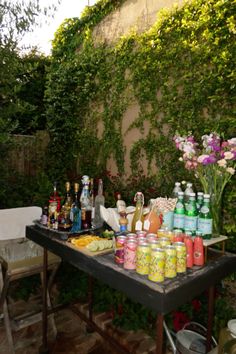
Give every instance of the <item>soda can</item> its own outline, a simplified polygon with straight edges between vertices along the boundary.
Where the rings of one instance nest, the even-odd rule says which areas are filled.
[[[125,236],[127,236],[127,238],[132,238],[130,237],[136,238],[137,238],[137,237],[136,233],[129,233]]]
[[[150,233],[146,235],[146,238],[149,243],[149,240],[157,240],[157,234],[151,233]]]
[[[171,245],[169,245],[164,248],[165,252],[165,277],[170,278],[174,278],[177,274],[177,252],[175,247]]]
[[[142,237],[146,237],[147,232],[145,231],[137,231],[136,234],[138,238]]]
[[[187,236],[186,236],[184,240],[185,246],[186,246],[186,250],[187,256],[186,254],[187,259],[186,257],[186,262],[187,268],[192,268],[193,266],[193,257],[194,259],[193,252],[193,241],[191,237]]]
[[[160,238],[165,236],[166,230],[161,228],[157,230],[157,237]]]
[[[116,236],[115,247],[115,262],[118,264],[123,264],[124,262],[124,245],[126,241],[127,237],[125,236],[118,236],[117,238]]]
[[[182,242],[176,242],[173,244],[176,249],[177,255],[177,273],[184,273],[186,270],[186,247],[184,243]]]
[[[148,243],[151,249],[154,248],[161,248],[160,241],[158,239],[152,240],[154,239],[150,239],[149,241],[148,239]]]
[[[145,243],[147,243],[147,241],[145,237],[141,237],[137,239],[138,244]]]
[[[160,248],[154,248],[151,250],[150,261],[148,276],[148,279],[154,282],[162,282],[164,281],[165,267],[165,253],[164,249]]]
[[[160,246],[163,248],[166,246],[170,245],[170,239],[166,237],[163,237],[158,239],[160,243]]]
[[[136,257],[137,241],[132,239],[128,239],[125,244],[124,247],[124,268],[129,270],[133,270],[136,269]]]
[[[150,257],[151,250],[148,243],[141,242],[143,243],[138,243],[136,254],[136,272],[139,274],[143,275],[147,275],[149,271],[149,267]]]

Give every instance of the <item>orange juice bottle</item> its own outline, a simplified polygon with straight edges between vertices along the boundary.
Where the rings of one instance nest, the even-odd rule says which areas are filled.
[[[160,218],[158,214],[157,213],[157,208],[155,202],[151,203],[150,201],[150,212],[145,216],[144,221],[144,230],[148,232],[149,233],[153,233],[157,234],[157,230],[160,228],[161,224]]]

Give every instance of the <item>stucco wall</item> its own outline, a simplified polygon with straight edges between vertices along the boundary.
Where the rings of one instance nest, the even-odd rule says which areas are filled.
[[[120,8],[109,15],[94,29],[93,34],[94,39],[99,42],[105,42],[109,44],[115,43],[120,37],[129,33],[132,29],[138,32],[142,32],[147,30],[154,24],[158,17],[158,13],[162,8],[169,9],[176,4],[180,6],[185,1],[181,0],[127,0]],[[147,136],[150,128],[148,122],[144,122],[144,131],[141,131],[136,128],[127,132],[127,130],[130,125],[139,116],[139,107],[137,103],[133,103],[127,110],[124,115],[122,125],[122,131],[126,153],[125,156],[125,170],[124,172],[125,178],[131,174],[130,163],[130,151],[133,143],[142,138]],[[110,170],[114,175],[117,171],[117,167],[115,162],[111,157],[107,163],[107,169]],[[147,162],[144,155],[142,158],[142,164],[145,174],[147,171]],[[103,130],[101,121],[98,126],[98,134],[100,137]],[[155,167],[153,164],[152,170],[153,174],[155,171]]]

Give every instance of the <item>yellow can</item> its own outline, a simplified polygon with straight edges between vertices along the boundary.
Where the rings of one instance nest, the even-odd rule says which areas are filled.
[[[176,242],[172,245],[176,248],[177,256],[177,273],[184,273],[186,270],[186,247],[184,243],[182,242]]]
[[[170,278],[174,278],[177,274],[177,252],[175,247],[170,245],[169,245],[164,248],[165,252],[165,277]]]
[[[171,244],[169,243],[171,243],[169,238],[165,237],[161,237],[163,238],[159,238],[158,241],[160,242],[160,246],[163,248],[169,245]]]
[[[151,249],[150,263],[149,268],[148,279],[154,282],[162,282],[164,281],[165,273],[165,253],[164,249],[160,248],[155,248]]]
[[[147,243],[141,242],[143,243],[139,243],[137,248],[136,255],[136,272],[139,274],[143,275],[147,275],[149,271],[150,256],[151,250],[149,244]]]

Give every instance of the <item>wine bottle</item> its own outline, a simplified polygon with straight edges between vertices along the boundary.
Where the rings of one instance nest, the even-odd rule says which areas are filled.
[[[70,219],[70,215],[71,211],[72,201],[70,189],[70,182],[66,182],[65,187],[66,191],[64,200],[63,204],[61,208],[59,223],[59,229],[63,231],[68,231],[71,227],[72,224]]]

